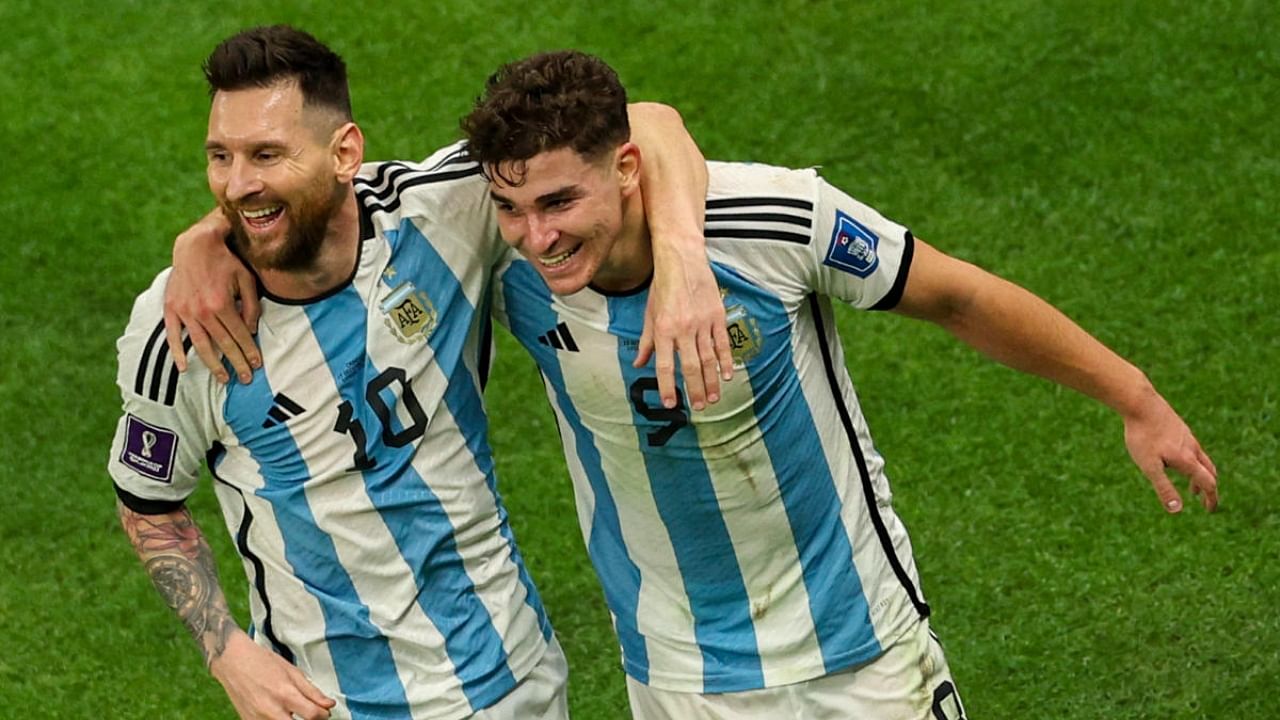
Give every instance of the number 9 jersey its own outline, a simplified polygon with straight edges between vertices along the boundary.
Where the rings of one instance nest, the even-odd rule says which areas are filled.
[[[361,220],[359,258],[350,281],[309,301],[287,301],[264,294],[257,338],[265,361],[249,383],[221,385],[197,361],[181,376],[168,356],[161,317],[167,270],[136,301],[128,328],[118,344],[120,388],[124,403],[108,465],[120,499],[138,513],[175,511],[194,490],[206,458],[223,514],[249,580],[254,639],[293,662],[338,703],[333,717],[464,717],[501,699],[539,662],[552,632],[516,547],[497,491],[481,392],[489,351],[488,281],[502,250],[483,178],[455,146],[418,163],[367,163],[355,182]]]
[[[876,658],[928,614],[904,527],[892,509],[889,487],[854,393],[829,303],[832,296],[864,309],[890,309],[902,294],[914,242],[908,231],[822,181],[815,173],[757,165],[711,163],[706,220],[707,251],[721,292],[737,371],[717,403],[695,413],[682,397],[674,409],[661,405],[653,366],[633,368],[648,296],[648,283],[629,293],[605,293],[590,287],[568,296],[554,296],[529,262],[513,256],[495,277],[495,314],[535,358],[559,424],[583,535],[613,616],[627,674],[642,684],[679,693],[725,693],[780,686],[820,677]]]

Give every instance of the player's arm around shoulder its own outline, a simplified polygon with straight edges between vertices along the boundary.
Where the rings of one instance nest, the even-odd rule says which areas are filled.
[[[632,141],[640,158],[638,182],[651,238],[654,267],[642,336],[633,366],[642,367],[653,357],[662,403],[669,408],[676,404],[676,365],[678,360],[690,404],[696,410],[719,400],[720,382],[732,378],[732,358],[718,286],[708,264],[703,229],[709,178],[705,159],[675,108],[658,103],[633,103],[628,106]]]

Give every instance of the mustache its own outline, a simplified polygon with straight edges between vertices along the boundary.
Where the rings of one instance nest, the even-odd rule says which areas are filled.
[[[237,214],[242,210],[249,209],[258,209],[262,207],[274,205],[279,205],[287,207],[288,203],[278,198],[264,194],[258,194],[236,201],[225,201],[220,204],[224,213]]]

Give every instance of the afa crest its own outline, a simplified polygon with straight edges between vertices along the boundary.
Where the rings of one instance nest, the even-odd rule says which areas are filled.
[[[420,342],[427,339],[436,327],[438,316],[437,311],[426,293],[418,289],[410,282],[404,282],[399,285],[386,297],[379,302],[379,309],[383,314],[385,324],[401,342],[408,344]]]
[[[761,352],[763,344],[763,337],[756,319],[749,314],[744,306],[740,304],[728,304],[729,298],[726,297],[726,328],[730,343],[730,347],[735,367],[740,368]]]

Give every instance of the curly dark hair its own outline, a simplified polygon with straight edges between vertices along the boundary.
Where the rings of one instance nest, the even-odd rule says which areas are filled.
[[[586,159],[595,159],[630,139],[626,92],[612,68],[599,58],[577,51],[567,50],[538,54],[503,66],[488,79],[484,94],[476,100],[474,108],[460,123],[472,158],[478,161],[487,173],[493,173],[505,183],[516,186],[523,182],[525,161],[543,152],[569,147]]]
[[[351,121],[352,115],[345,63],[341,57],[310,34],[287,25],[273,25],[246,29],[222,41],[203,63],[203,70],[208,83],[211,98],[216,92],[269,87],[283,80],[297,80],[305,106],[325,109],[335,112],[345,121]]]

